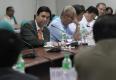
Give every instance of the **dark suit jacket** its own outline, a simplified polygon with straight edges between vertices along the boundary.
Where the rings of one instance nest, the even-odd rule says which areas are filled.
[[[31,75],[23,74],[13,70],[14,69],[8,68],[0,68],[0,80],[39,80],[39,79]]]
[[[75,57],[75,66],[76,68],[80,79],[78,80],[116,80],[116,39],[111,39],[107,40],[102,40],[96,43],[96,46],[92,48],[91,47],[83,48],[85,47],[81,48],[79,48],[81,49],[77,51],[79,52]]]
[[[50,33],[47,27],[44,27],[43,30],[43,34],[44,40],[38,40],[38,38],[36,26],[35,21],[31,21],[27,23],[26,23],[21,26],[21,35],[22,39],[30,44],[34,47],[37,47],[45,45],[44,44],[44,42],[46,42],[50,41]],[[30,46],[30,48],[31,48],[31,47]]]

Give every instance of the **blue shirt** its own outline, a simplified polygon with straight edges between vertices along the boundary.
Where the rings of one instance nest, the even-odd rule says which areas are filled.
[[[55,19],[49,24],[48,28],[50,32],[50,41],[53,41],[58,42],[62,40],[62,33],[66,33],[67,37],[67,39],[71,39],[72,38],[74,33],[69,27],[69,24],[68,26],[64,26],[61,21],[60,17],[59,17]]]

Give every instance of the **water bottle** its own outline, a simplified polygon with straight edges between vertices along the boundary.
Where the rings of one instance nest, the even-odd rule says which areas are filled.
[[[25,73],[25,65],[24,61],[22,57],[22,54],[20,54],[18,60],[16,64],[13,68],[17,71],[22,72],[20,73]]]
[[[66,49],[66,43],[67,37],[66,33],[62,32],[61,42],[62,46],[61,45],[62,49]]]
[[[67,38],[67,36],[65,32],[62,32],[62,41],[65,42],[66,42]]]
[[[72,62],[70,58],[69,54],[65,54],[64,57],[63,61],[62,62],[62,66],[63,70],[68,70],[72,68]]]

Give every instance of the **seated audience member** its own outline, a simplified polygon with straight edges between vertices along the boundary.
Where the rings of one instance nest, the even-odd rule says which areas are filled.
[[[73,38],[73,36],[74,32],[70,30],[69,25],[71,23],[75,20],[74,19],[76,13],[75,9],[71,6],[66,6],[63,10],[60,17],[56,18],[52,21],[48,27],[50,31],[50,41],[58,42],[62,41],[62,33],[65,33],[68,40],[69,39]]]
[[[0,22],[0,80],[39,80],[35,77],[27,74],[23,74],[12,69],[13,65],[17,62],[18,57],[22,49],[22,45],[20,44],[22,44],[21,40],[15,33],[11,25],[8,23],[4,21],[5,22],[1,21]]]
[[[70,24],[70,29],[73,29],[75,31],[74,38],[75,40],[79,40],[80,38],[80,26],[79,22],[82,20],[84,12],[85,12],[85,7],[82,5],[76,4],[72,6],[75,8],[76,12],[76,18],[75,16],[76,22],[78,27],[76,27],[77,26],[73,23]],[[75,26],[74,28],[71,26]],[[75,30],[76,28],[76,32]]]
[[[98,3],[96,6],[96,7],[98,11],[98,16],[106,15],[105,14],[106,8],[106,4],[104,3]]]
[[[106,10],[106,15],[113,15],[113,9],[111,7],[107,7]]]
[[[80,27],[81,41],[83,43],[87,43],[89,45],[95,45],[93,40],[93,36],[92,31],[94,22],[95,22],[94,18],[97,16],[98,12],[98,10],[93,6],[91,6],[87,8],[85,12],[81,21],[80,22]]]
[[[48,22],[49,23],[51,15],[51,12],[49,8],[45,6],[41,6],[38,10],[35,17],[35,20],[30,21],[26,23],[21,26],[21,35],[22,39],[34,47],[36,47],[43,46],[46,41],[47,43],[50,39],[50,33],[47,27]],[[29,48],[33,48],[31,47],[29,46]]]
[[[93,29],[94,39],[96,43],[96,46],[94,47],[86,47],[80,48],[79,52],[75,57],[75,61],[74,59],[75,66],[79,76],[79,80],[116,80],[116,61],[115,63],[116,59],[116,44],[115,46],[116,40],[116,16],[110,15],[104,15],[106,16],[102,16],[97,19],[94,25]]]
[[[8,6],[6,9],[6,14],[3,18],[3,20],[7,21],[8,23],[12,25],[14,29],[18,29],[19,27],[19,26],[14,15],[15,12],[13,7],[12,6]]]

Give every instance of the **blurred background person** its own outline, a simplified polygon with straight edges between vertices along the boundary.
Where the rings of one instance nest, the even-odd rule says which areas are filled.
[[[78,50],[78,54],[75,57],[75,61],[74,59],[75,66],[77,70],[79,76],[79,80],[116,80],[116,74],[115,76],[116,70],[116,44],[115,46],[116,38],[116,16],[110,15],[104,15],[106,16],[102,16],[97,19],[94,25],[93,29],[94,39],[96,43],[96,46],[94,47],[82,47]]]
[[[14,29],[19,29],[20,28],[14,15],[15,11],[13,7],[12,6],[8,6],[6,9],[6,14],[3,18],[3,20],[7,21],[8,23],[12,25]]]
[[[111,7],[107,7],[106,10],[106,15],[113,15],[113,9]]]
[[[106,4],[104,3],[98,3],[96,6],[96,7],[98,10],[98,16],[106,15],[105,14],[106,8]]]
[[[16,63],[18,59],[18,55],[19,56],[22,49],[22,42],[20,38],[16,35],[12,27],[13,26],[8,23],[9,22],[4,21],[0,21],[0,80],[23,80],[21,79],[28,80],[38,80],[37,78],[31,75],[21,73],[11,68],[16,64]]]

